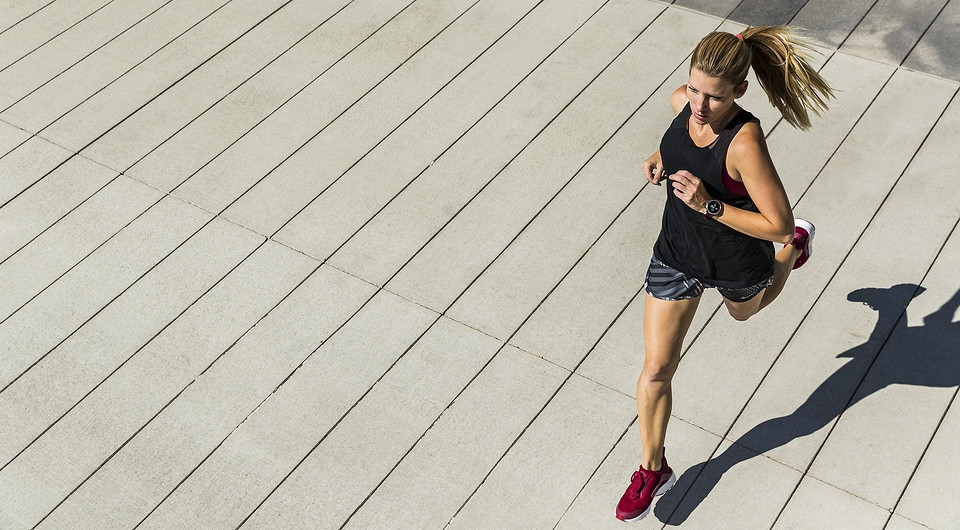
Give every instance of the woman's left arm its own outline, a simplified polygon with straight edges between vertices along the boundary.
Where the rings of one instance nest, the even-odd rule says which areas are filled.
[[[739,177],[760,213],[748,211],[725,204],[720,215],[713,218],[715,222],[720,222],[738,231],[757,238],[787,244],[792,240],[794,232],[794,218],[786,193],[771,159],[759,124],[751,121],[742,127],[729,146],[727,156],[727,163],[732,176]],[[687,171],[681,171],[669,177],[674,181],[675,193],[690,207],[704,213],[706,202],[711,198],[698,179]]]

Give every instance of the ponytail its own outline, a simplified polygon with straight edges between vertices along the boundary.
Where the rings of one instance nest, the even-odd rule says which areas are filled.
[[[714,32],[704,37],[694,50],[691,60],[691,68],[696,68],[709,76],[727,80],[738,86],[745,80],[750,66],[754,69],[758,80],[772,105],[778,109],[786,121],[795,127],[805,129],[810,127],[809,110],[818,115],[827,108],[827,99],[833,98],[833,90],[811,65],[807,51],[814,49],[798,39],[787,26],[758,26],[747,28],[737,35],[721,32]]]

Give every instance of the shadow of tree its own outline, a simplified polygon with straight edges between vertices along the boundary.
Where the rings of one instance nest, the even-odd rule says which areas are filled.
[[[863,288],[850,293],[847,300],[865,304],[878,312],[878,320],[868,341],[837,355],[852,360],[830,375],[792,414],[768,420],[750,429],[722,453],[685,471],[674,488],[665,494],[655,507],[656,518],[672,525],[682,524],[718,484],[725,473],[739,463],[786,444],[797,438],[812,434],[830,423],[844,411],[863,399],[893,384],[952,387],[960,384],[960,322],[951,322],[960,304],[960,290],[938,310],[924,318],[922,326],[909,327],[904,312],[911,299],[921,294],[925,289],[914,284],[900,284],[889,288]],[[901,355],[909,353],[910,357],[897,365],[898,370],[874,371],[865,377],[884,344],[895,333],[900,341],[911,345],[909,352],[894,348],[883,351],[888,354]]]

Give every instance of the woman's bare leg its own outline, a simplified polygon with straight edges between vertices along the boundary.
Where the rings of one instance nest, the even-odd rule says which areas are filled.
[[[792,245],[786,245],[775,256],[774,266],[773,283],[758,295],[751,299],[744,302],[734,302],[724,298],[724,303],[729,313],[737,320],[745,320],[757,313],[776,299],[782,291],[796,261],[801,251]]]
[[[665,436],[672,408],[671,380],[678,367],[683,340],[696,312],[700,297],[677,301],[666,301],[657,299],[647,293],[645,299],[644,328],[645,359],[637,387],[638,421],[642,443],[642,466],[649,470],[660,470]]]

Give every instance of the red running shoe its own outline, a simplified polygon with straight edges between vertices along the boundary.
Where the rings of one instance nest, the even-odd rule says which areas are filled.
[[[676,480],[675,475],[668,465],[664,455],[660,471],[651,471],[641,467],[632,475],[631,483],[617,505],[616,517],[622,521],[631,522],[641,520],[649,513],[654,497],[663,494],[673,486]]]
[[[795,236],[791,244],[802,252],[795,262],[793,269],[801,267],[809,258],[812,254],[812,242],[815,232],[815,228],[813,224],[798,217],[795,221]]]

